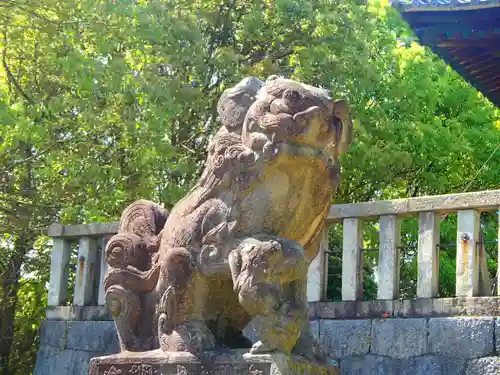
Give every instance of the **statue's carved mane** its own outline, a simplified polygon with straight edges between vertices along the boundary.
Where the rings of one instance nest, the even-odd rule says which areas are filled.
[[[254,77],[246,78],[233,87],[224,91],[217,105],[219,118],[222,125],[209,144],[204,171],[196,186],[205,188],[207,196],[221,185],[226,186],[233,181],[242,182],[241,187],[246,187],[245,181],[252,178],[252,170],[256,170],[259,164],[264,163],[279,152],[323,158],[334,169],[338,167],[335,157],[325,154],[324,150],[310,145],[298,145],[293,142],[285,141],[285,137],[299,134],[302,130],[295,120],[295,114],[316,106],[329,106],[332,101],[327,90],[322,89],[303,84],[276,76],[271,76],[264,82]],[[342,125],[338,120],[335,124],[339,143],[342,131]]]

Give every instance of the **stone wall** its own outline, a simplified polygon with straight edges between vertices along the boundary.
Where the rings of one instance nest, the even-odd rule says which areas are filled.
[[[92,357],[116,353],[119,351],[118,339],[115,330],[114,322],[110,321],[64,321],[46,320],[41,324],[40,339],[40,345],[36,365],[34,371],[34,375],[87,375],[89,362]]]
[[[316,319],[311,321],[311,326],[322,345],[340,363],[341,375],[500,375],[500,318],[486,317],[438,317],[436,318],[397,318],[340,320]],[[90,357],[118,352],[118,345],[113,321],[45,321],[42,326],[41,335],[41,344],[34,375],[68,374],[75,375],[86,375]],[[252,337],[252,330],[249,326],[245,333]]]
[[[447,317],[443,318],[402,318],[343,320],[317,320],[312,322],[314,328],[318,333],[320,342],[330,355],[339,360],[342,375],[496,375],[500,374],[500,331],[500,320],[490,317]]]
[[[339,361],[342,375],[500,375],[500,297],[460,297],[458,298],[431,298],[408,300],[388,300],[336,302],[319,302],[310,305],[310,317],[313,328],[317,333],[322,346],[335,358]]]

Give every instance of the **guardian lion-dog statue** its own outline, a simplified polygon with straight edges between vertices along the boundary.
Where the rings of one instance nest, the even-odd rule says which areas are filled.
[[[109,269],[105,282],[107,305],[114,317],[122,351],[144,351],[158,349],[168,352],[188,352],[196,354],[217,348],[249,348],[251,353],[280,352],[298,354],[312,361],[326,360],[309,329],[306,283],[308,265],[318,252],[320,239],[330,205],[340,180],[339,156],[349,148],[352,136],[352,123],[348,106],[344,101],[332,99],[326,90],[272,75],[265,83],[254,77],[247,78],[223,93],[217,106],[221,127],[211,141],[204,171],[195,186],[169,213],[155,203],[143,200],[135,202],[123,211],[118,232],[107,244],[106,253]],[[259,341],[253,345],[241,332],[252,318],[256,322]]]

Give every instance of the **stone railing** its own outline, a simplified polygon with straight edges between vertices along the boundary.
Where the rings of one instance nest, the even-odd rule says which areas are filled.
[[[401,220],[408,217],[418,217],[419,226],[417,258],[418,262],[417,300],[429,300],[437,298],[439,282],[438,272],[439,254],[439,224],[443,214],[454,214],[458,215],[457,240],[456,297],[473,297],[492,294],[486,284],[491,285],[487,276],[485,252],[480,240],[480,211],[497,211],[500,206],[500,190],[479,192],[351,204],[332,205],[328,217],[328,224],[343,222],[342,269],[342,300],[346,302],[339,305],[336,314],[330,303],[328,315],[343,315],[363,316],[363,310],[399,311],[409,306],[398,305]],[[103,281],[107,268],[103,250],[108,239],[117,231],[118,222],[63,226],[59,224],[52,225],[48,232],[53,239],[53,246],[47,315],[47,319],[66,320],[97,320],[105,318]],[[362,302],[363,264],[363,222],[379,220],[378,278],[377,307],[369,302]],[[327,277],[328,241],[326,232],[318,255],[311,264],[308,281],[308,295],[310,302],[325,301]],[[72,298],[69,302],[69,273],[72,253],[74,258],[77,253]],[[425,309],[439,309],[433,301]],[[382,301],[390,302],[390,306],[379,303]],[[354,303],[356,307],[349,307],[349,302]]]
[[[440,222],[443,215],[457,214],[456,258],[456,297],[470,297],[491,295],[491,285],[487,269],[485,248],[480,229],[480,213],[485,211],[498,212],[500,205],[500,190],[478,192],[382,201],[376,201],[353,204],[332,205],[328,217],[330,223],[343,222],[342,267],[342,301],[356,301],[362,298],[363,267],[363,222],[367,220],[379,220],[378,283],[377,300],[394,300],[399,298],[401,231],[400,225],[403,218],[418,217],[419,230],[417,251],[418,273],[416,295],[417,299],[434,298],[438,296],[439,276]],[[324,298],[326,268],[327,264],[323,259],[315,260],[314,265],[323,265],[322,274],[316,281],[310,278],[309,282],[315,284],[317,293],[322,293],[320,299]],[[327,250],[327,238],[321,247]]]
[[[108,223],[102,223],[71,225],[54,224],[49,227],[48,234],[53,240],[53,248],[51,260],[51,268],[49,285],[47,318],[59,320],[97,320],[107,314],[106,309],[92,308],[80,309],[84,306],[88,307],[104,306],[105,302],[104,285],[103,281],[107,271],[107,263],[104,255],[104,251],[107,241],[118,231],[118,221]],[[70,286],[69,279],[72,255],[77,255],[72,297],[68,294]]]
[[[473,375],[499,374],[500,360],[500,296],[490,296],[492,283],[486,278],[484,249],[482,244],[479,212],[496,212],[500,206],[500,190],[471,193],[331,206],[327,223],[343,231],[342,258],[342,302],[325,302],[329,254],[337,250],[329,249],[326,231],[318,254],[309,268],[308,288],[311,328],[323,348],[339,362],[343,375],[402,374]],[[64,374],[87,375],[90,358],[118,352],[119,347],[114,324],[104,305],[103,279],[107,269],[103,251],[107,240],[117,231],[118,222],[69,226],[54,225],[48,230],[54,241],[48,302],[47,319],[42,323],[35,375]],[[439,225],[442,215],[457,215],[457,257],[456,298],[438,298],[438,248],[448,244],[439,244]],[[418,217],[419,227],[416,249],[418,271],[416,299],[399,299],[399,263],[402,250],[400,224],[407,217]],[[362,236],[370,221],[375,221],[379,228],[377,300],[362,301],[363,257],[364,246]],[[255,340],[253,327],[251,323],[243,330],[249,339]]]

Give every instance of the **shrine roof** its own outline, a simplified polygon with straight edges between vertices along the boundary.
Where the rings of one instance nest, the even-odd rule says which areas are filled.
[[[466,80],[480,91],[496,105],[500,107],[500,0],[395,0],[392,4],[399,12],[415,33],[421,44],[429,47]]]

